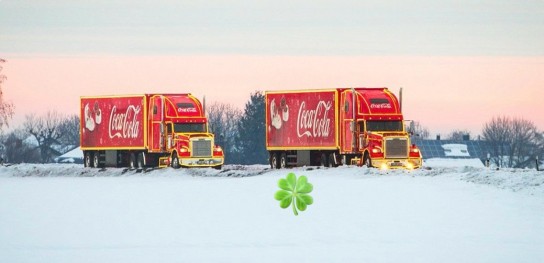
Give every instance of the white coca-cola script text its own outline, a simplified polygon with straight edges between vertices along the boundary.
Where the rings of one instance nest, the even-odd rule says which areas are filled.
[[[379,104],[371,104],[370,107],[374,109],[374,108],[379,109],[391,109],[392,107],[390,103],[381,103]]]
[[[332,102],[319,101],[319,102],[314,109],[306,109],[306,102],[302,102],[299,109],[297,123],[297,134],[299,138],[304,136],[313,137],[328,137],[330,133],[330,128],[331,120],[328,115],[332,107]]]
[[[139,130],[140,122],[138,116],[141,111],[141,107],[139,106],[129,105],[125,112],[118,113],[116,106],[113,107],[111,112],[109,124],[109,136],[112,140],[112,138],[137,138],[139,135]]]

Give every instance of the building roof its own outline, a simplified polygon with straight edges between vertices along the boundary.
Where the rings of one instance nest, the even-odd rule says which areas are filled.
[[[424,159],[437,158],[467,159],[472,158],[477,158],[481,160],[485,160],[489,151],[487,142],[480,140],[465,140],[461,141],[457,140],[436,140],[414,139],[414,143],[418,146]]]

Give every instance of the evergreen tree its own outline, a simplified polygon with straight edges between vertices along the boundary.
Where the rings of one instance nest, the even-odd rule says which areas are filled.
[[[238,126],[238,150],[240,158],[240,164],[268,164],[268,154],[265,147],[265,98],[263,92],[257,91],[251,94],[250,100],[246,103],[243,116],[240,119]]]

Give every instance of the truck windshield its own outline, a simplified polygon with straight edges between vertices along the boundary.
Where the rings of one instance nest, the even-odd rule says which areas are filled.
[[[191,133],[206,132],[206,127],[205,123],[175,123],[174,126],[174,131],[177,133]]]
[[[403,131],[403,122],[401,121],[367,121],[367,131],[374,131],[378,132],[379,131]]]

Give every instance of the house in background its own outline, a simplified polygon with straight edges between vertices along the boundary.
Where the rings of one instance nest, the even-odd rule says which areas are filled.
[[[54,159],[55,163],[70,163],[83,164],[83,153],[80,147],[76,147],[76,148]]]
[[[463,166],[484,167],[486,162],[489,151],[487,142],[482,140],[470,140],[469,136],[464,136],[463,140],[442,140],[437,135],[437,139],[433,140],[413,138],[413,142],[419,147],[423,157],[424,163],[436,163],[438,159],[443,163],[451,163],[451,166]]]

